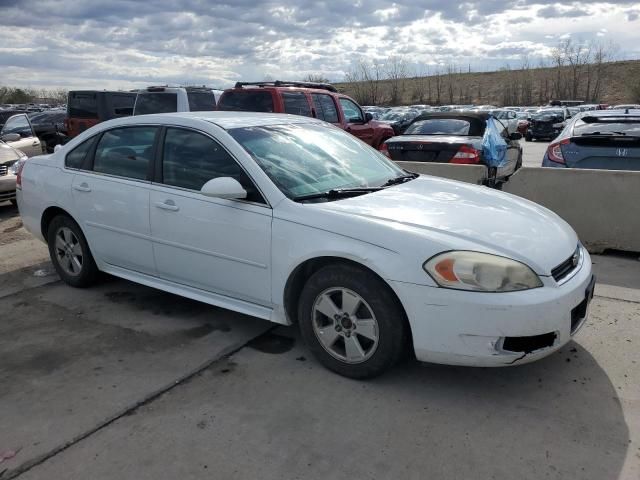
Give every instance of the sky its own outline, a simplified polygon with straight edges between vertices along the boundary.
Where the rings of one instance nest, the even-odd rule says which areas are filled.
[[[260,81],[266,79],[301,79],[312,72],[338,82],[361,60],[382,62],[390,56],[402,56],[414,71],[431,72],[451,63],[474,70],[491,70],[506,66],[519,67],[525,54],[537,64],[540,58],[547,58],[560,40],[570,38],[576,42],[598,41],[615,44],[617,59],[640,59],[640,1],[599,2],[595,1],[567,2],[495,0],[456,2],[452,0],[403,0],[394,2],[378,0],[222,0],[215,2],[200,0],[0,0],[0,85],[42,88],[128,89],[157,84],[185,84],[227,87],[238,81]]]

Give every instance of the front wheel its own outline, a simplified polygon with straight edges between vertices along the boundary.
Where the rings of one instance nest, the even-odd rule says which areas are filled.
[[[80,227],[69,217],[65,215],[59,215],[52,220],[48,228],[47,237],[51,260],[57,272],[64,282],[75,287],[81,288],[89,286],[97,280],[99,272]]]
[[[359,379],[370,378],[379,375],[396,363],[407,349],[407,329],[404,311],[388,286],[381,280],[365,270],[350,266],[337,265],[325,267],[313,274],[306,284],[300,297],[298,315],[302,337],[315,357],[327,368],[343,376]]]

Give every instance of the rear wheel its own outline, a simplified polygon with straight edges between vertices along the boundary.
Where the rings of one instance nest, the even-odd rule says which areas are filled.
[[[14,198],[9,201],[16,207],[18,206],[17,199]]]
[[[51,222],[48,228],[47,237],[51,260],[59,276],[69,285],[81,288],[89,286],[98,279],[99,271],[92,256],[85,238],[80,228],[70,217],[63,215],[58,215]]]
[[[525,141],[529,142],[532,141],[532,135],[530,133],[526,133],[525,137]]]
[[[302,336],[314,356],[327,368],[343,376],[359,379],[369,378],[379,375],[395,364],[406,350],[408,336],[404,312],[398,301],[386,284],[371,273],[357,267],[336,265],[323,268],[311,276],[301,293],[298,315]]]

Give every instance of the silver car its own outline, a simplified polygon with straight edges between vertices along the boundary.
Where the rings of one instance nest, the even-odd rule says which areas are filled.
[[[16,202],[16,176],[18,163],[27,159],[27,155],[20,151],[10,146],[4,142],[0,141],[0,202],[10,200],[15,206]]]

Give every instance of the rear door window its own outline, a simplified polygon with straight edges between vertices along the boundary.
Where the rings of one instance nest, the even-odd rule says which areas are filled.
[[[330,123],[338,123],[339,119],[337,109],[333,99],[330,95],[324,94],[311,94],[316,112],[316,116],[320,119]]]
[[[169,113],[177,111],[177,93],[154,92],[152,93],[139,93],[136,100],[135,107],[135,115],[139,115],[159,113]]]
[[[214,94],[211,92],[187,92],[187,96],[189,105],[189,111],[212,111],[216,109],[216,102]]]
[[[461,119],[430,119],[417,121],[410,125],[404,133],[410,135],[455,135],[468,136],[470,131],[471,125],[469,121]]]
[[[306,96],[303,92],[283,92],[282,96],[284,104],[284,111],[291,114],[305,116],[312,116],[311,109]]]
[[[94,159],[93,170],[96,172],[145,181],[148,177],[149,166],[153,156],[153,148],[157,127],[146,127],[129,127],[112,129],[104,132],[98,143]]]
[[[271,92],[267,91],[247,90],[249,91],[237,90],[232,90],[224,93],[219,102],[218,107],[220,110],[235,111],[268,112],[274,112],[274,107],[273,100]]]

